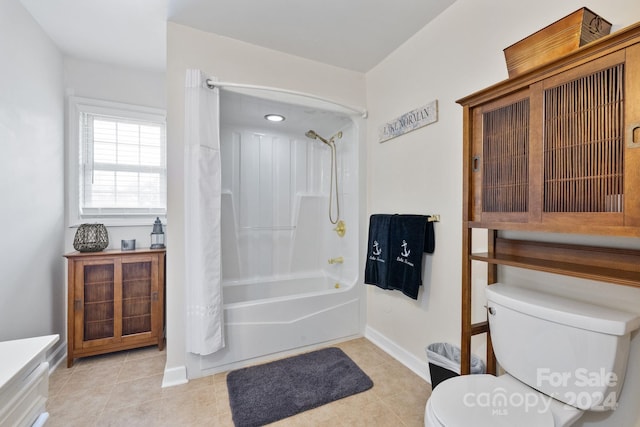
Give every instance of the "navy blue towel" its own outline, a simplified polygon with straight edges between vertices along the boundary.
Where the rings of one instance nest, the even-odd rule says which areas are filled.
[[[428,221],[429,216],[421,215],[395,215],[377,214],[370,217],[367,260],[365,270],[365,283],[375,285],[383,289],[396,289],[413,299],[417,299],[419,287],[422,283],[422,258],[424,252],[433,253],[435,248],[435,239],[433,223]]]
[[[365,283],[375,285],[383,289],[389,289],[387,281],[389,259],[389,243],[391,219],[393,215],[383,214],[373,214],[370,218],[367,257],[365,269]]]
[[[390,234],[391,259],[388,269],[388,283],[390,288],[399,290],[412,299],[417,299],[419,287],[422,283],[422,260],[424,252],[432,253],[435,247],[435,242],[433,230],[433,223],[428,221],[429,217],[421,215],[396,215],[391,219]]]

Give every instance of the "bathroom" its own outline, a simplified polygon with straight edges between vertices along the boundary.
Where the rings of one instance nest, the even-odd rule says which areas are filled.
[[[507,78],[502,49],[572,11],[585,5],[622,27],[640,20],[640,6],[635,2],[564,2],[561,6],[549,0],[524,5],[502,0],[483,4],[470,0],[458,0],[404,45],[366,73],[331,66],[172,23],[168,27],[167,74],[67,59],[44,48],[38,56],[42,62],[18,61],[4,70],[3,93],[14,87],[32,100],[26,112],[38,113],[46,107],[45,120],[52,122],[49,135],[57,135],[54,148],[46,137],[35,135],[39,150],[31,154],[45,179],[36,183],[29,179],[30,168],[18,171],[19,180],[9,176],[5,165],[22,160],[23,153],[14,148],[0,161],[2,182],[13,182],[18,194],[3,187],[3,199],[13,201],[2,213],[6,222],[24,226],[7,228],[3,249],[2,271],[7,271],[11,285],[0,292],[1,301],[13,300],[11,307],[2,304],[1,324],[20,323],[15,332],[3,330],[3,339],[65,331],[65,271],[62,255],[72,250],[73,231],[65,228],[64,201],[64,109],[60,102],[67,87],[75,88],[76,94],[101,98],[117,97],[116,101],[151,105],[167,109],[168,141],[182,141],[184,71],[189,67],[205,70],[221,80],[284,88],[318,95],[348,105],[366,107],[370,116],[364,122],[360,164],[361,190],[367,199],[358,219],[347,231],[358,230],[360,251],[364,251],[368,214],[383,212],[439,214],[442,220],[436,225],[436,251],[425,259],[425,282],[417,301],[371,287],[365,287],[366,321],[360,333],[428,380],[424,349],[428,343],[441,341],[460,342],[460,269],[462,162],[462,111],[454,100]],[[582,297],[637,312],[640,296],[634,288],[618,287],[613,291],[609,285],[515,270],[506,271],[511,281],[521,280],[532,286],[542,282],[550,291],[572,295],[579,291]],[[181,253],[183,166],[182,145],[169,143],[167,244],[170,251]],[[378,125],[433,100],[438,100],[438,122],[384,143],[377,143]],[[183,261],[172,258],[168,266],[167,313],[167,337],[182,337],[184,329],[184,290],[180,280]],[[166,371],[174,374],[187,364],[184,342],[168,340]],[[636,396],[640,387],[640,365],[630,364],[625,390]],[[640,417],[624,403],[616,414],[623,421],[609,425],[633,425]],[[34,193],[42,184],[52,195],[36,203],[25,195]],[[146,244],[151,224],[135,227],[135,239]],[[131,234],[127,229],[113,228],[111,238],[115,243]],[[44,207],[48,211],[26,214],[14,206]],[[482,355],[485,344],[479,339],[473,343],[473,353]],[[611,245],[638,247],[638,243],[617,239]],[[16,135],[34,137],[25,127],[13,131]],[[636,337],[632,347],[637,360],[640,345]],[[357,271],[363,271],[364,257],[359,258]],[[13,266],[18,255],[23,260],[22,267]],[[33,286],[34,281],[47,284],[44,288]],[[24,31],[9,25],[18,36]],[[35,102],[34,88],[42,93]],[[572,242],[572,235],[561,237]],[[583,425],[597,425],[594,420]]]

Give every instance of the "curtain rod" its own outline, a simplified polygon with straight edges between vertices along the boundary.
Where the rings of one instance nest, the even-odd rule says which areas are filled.
[[[228,87],[260,90],[277,92],[305,97],[333,104],[353,112],[366,119],[368,116],[368,110],[342,104],[331,100],[307,93],[290,90],[279,88],[264,86],[237,83],[214,81],[208,78],[205,83],[208,88],[212,89],[216,87],[221,88]]]

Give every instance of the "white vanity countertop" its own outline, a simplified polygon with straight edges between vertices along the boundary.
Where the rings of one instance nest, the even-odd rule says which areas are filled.
[[[59,340],[59,335],[51,335],[31,338],[0,342],[0,391],[28,365],[37,358],[41,356]]]

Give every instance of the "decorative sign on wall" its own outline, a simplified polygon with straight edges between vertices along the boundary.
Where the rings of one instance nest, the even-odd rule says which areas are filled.
[[[437,121],[437,100],[430,102],[430,103],[406,113],[395,119],[385,124],[379,128],[379,142],[381,143]]]

